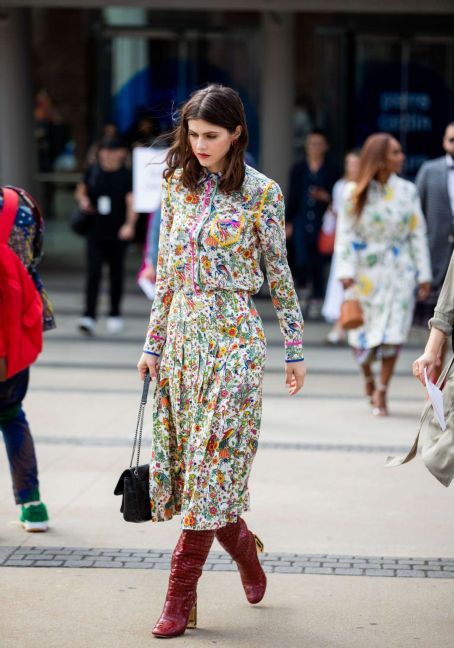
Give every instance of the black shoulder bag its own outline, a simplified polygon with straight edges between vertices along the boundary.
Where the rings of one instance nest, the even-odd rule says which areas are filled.
[[[81,210],[77,204],[71,212],[69,224],[72,231],[78,235],[83,237],[87,236],[90,231],[92,226],[93,214]],[[90,169],[87,180],[87,186],[93,187],[96,183],[100,172],[100,168],[98,164],[94,164]]]
[[[145,407],[146,405],[151,378],[148,372],[145,377],[142,396],[140,404],[138,417],[131,459],[129,468],[123,471],[114,490],[114,495],[122,495],[122,500],[120,511],[123,515],[124,521],[137,523],[151,520],[151,512],[149,492],[149,464],[139,465]],[[137,448],[136,465],[133,467],[134,457]]]

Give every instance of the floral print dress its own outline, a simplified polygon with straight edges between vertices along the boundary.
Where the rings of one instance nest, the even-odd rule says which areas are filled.
[[[150,470],[150,496],[152,521],[163,521],[181,513],[182,529],[204,530],[219,528],[235,521],[241,513],[249,508],[248,479],[258,444],[261,414],[262,388],[266,343],[261,320],[251,299],[264,281],[259,258],[263,254],[272,298],[285,340],[285,360],[291,362],[303,359],[302,337],[303,322],[286,257],[283,195],[278,185],[247,165],[242,190],[225,195],[219,189],[219,175],[208,173],[202,178],[196,191],[190,192],[181,184],[179,170],[164,184],[156,293],[143,352],[161,357],[153,411],[153,437]]]
[[[392,174],[385,185],[372,181],[365,206],[359,218],[353,213],[351,197],[356,184],[350,182],[346,189],[346,200],[340,212],[336,237],[337,279],[354,278],[356,283],[355,292],[361,303],[365,322],[364,326],[349,332],[349,344],[359,351],[359,358],[371,358],[366,352],[383,347],[397,347],[406,341],[412,320],[417,284],[431,281],[431,270],[425,222],[415,184]],[[382,355],[386,355],[386,350],[382,350]]]

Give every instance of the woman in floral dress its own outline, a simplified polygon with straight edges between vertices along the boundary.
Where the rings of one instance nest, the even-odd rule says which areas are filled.
[[[161,617],[152,633],[161,638],[183,634],[196,601],[196,584],[215,536],[237,563],[248,601],[257,604],[265,594],[266,578],[258,560],[255,538],[240,515],[249,508],[248,479],[258,444],[261,413],[262,384],[266,344],[261,321],[251,299],[263,282],[259,259],[263,253],[273,302],[285,341],[286,383],[291,396],[303,386],[305,371],[302,342],[303,322],[286,257],[283,196],[278,184],[243,163],[248,137],[243,105],[236,91],[220,86],[211,86],[195,93],[184,106],[168,157],[164,183],[156,292],[143,354],[137,366],[142,378],[148,370],[157,383],[154,410],[154,429],[150,476],[150,493],[152,521],[165,521],[181,513],[182,533],[173,554],[167,596]]]
[[[358,181],[347,186],[345,206],[340,212],[336,241],[336,253],[338,261],[337,275],[345,289],[352,289],[361,302],[365,324],[349,333],[349,343],[354,349],[365,379],[366,394],[371,398],[373,415],[387,416],[386,394],[401,345],[406,341],[411,324],[416,294],[420,300],[427,298],[430,289],[431,271],[425,223],[415,185],[397,176],[402,169],[404,158],[399,142],[387,133],[377,133],[366,139],[361,155]],[[376,386],[371,364],[376,359],[382,360],[379,382]]]

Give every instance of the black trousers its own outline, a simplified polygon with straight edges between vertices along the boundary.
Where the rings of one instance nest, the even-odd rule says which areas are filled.
[[[110,316],[119,316],[123,293],[124,281],[125,255],[126,255],[127,243],[117,239],[95,239],[88,236],[86,245],[87,263],[86,292],[86,302],[85,315],[96,319],[97,305],[100,286],[102,275],[103,265],[107,264],[109,268],[110,290]]]
[[[322,299],[325,291],[325,284],[324,273],[325,257],[319,253],[318,249],[317,240],[314,236],[308,237],[304,232],[298,231],[295,227],[295,231],[293,239],[295,256],[294,257],[294,265],[295,279],[298,287],[305,288],[312,283],[312,299]]]

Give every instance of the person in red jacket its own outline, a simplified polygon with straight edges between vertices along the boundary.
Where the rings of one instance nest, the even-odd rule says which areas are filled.
[[[21,506],[20,522],[28,532],[46,531],[48,527],[48,514],[47,509],[40,496],[37,461],[34,444],[29,425],[22,406],[27,391],[29,379],[29,366],[6,380],[0,383],[0,428],[3,434],[11,472],[14,496],[17,504]],[[36,267],[41,257],[43,238],[43,221],[31,201],[25,195],[21,195],[19,206],[9,238],[8,245],[17,255],[29,272],[42,299],[43,305],[43,330],[55,329],[55,323],[52,306],[37,271]],[[0,220],[2,216],[3,194],[0,190]],[[0,349],[4,345],[0,339]]]

